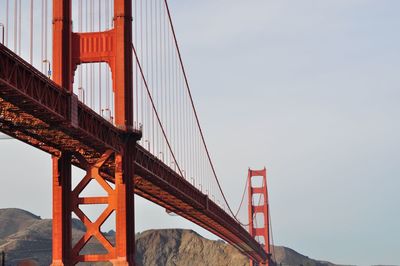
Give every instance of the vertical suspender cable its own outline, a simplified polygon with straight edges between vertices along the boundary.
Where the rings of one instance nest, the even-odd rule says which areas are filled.
[[[21,9],[21,0],[18,0],[18,53],[21,57],[22,56],[21,51],[21,36],[22,38],[21,31],[21,23],[22,21],[21,16],[22,18]]]
[[[49,60],[48,55],[48,31],[47,33],[48,27],[48,4],[48,0],[45,0],[45,5],[44,22],[45,20],[44,27],[45,34],[44,43],[45,60]],[[46,67],[45,70],[46,72]]]
[[[193,178],[192,183],[194,187],[195,184],[196,169],[195,166],[195,142],[196,138],[194,132],[193,121],[193,117],[191,117],[190,126],[191,143],[190,146],[191,162],[191,166],[192,180]]]
[[[162,20],[163,43],[162,47],[163,51],[163,61],[164,61],[163,65],[164,89],[163,88],[164,94],[163,100],[164,102],[164,111],[166,124],[168,124],[169,125],[167,129],[170,131],[169,128],[170,128],[170,123],[168,113],[169,106],[168,105],[168,97],[169,93],[168,86],[168,75],[167,77],[168,71],[167,50],[166,36],[165,23],[165,14],[163,11],[162,4],[160,1],[160,11],[163,15]],[[167,147],[165,144],[165,151],[167,155],[168,149],[167,151]],[[169,159],[166,154],[166,162],[170,161],[169,160]],[[169,138],[171,135],[169,132],[168,134]]]
[[[187,162],[188,162],[187,151],[187,135],[186,124],[187,114],[186,109],[185,94],[183,82],[183,78],[182,81],[182,124],[183,142],[183,160],[185,167],[185,173],[187,178],[188,167]]]
[[[155,69],[156,77],[155,75],[156,82],[155,87],[156,85],[156,102],[158,110],[162,110],[161,107],[161,85],[160,80],[161,82],[160,75],[160,70],[159,66],[162,66],[159,62],[160,56],[159,50],[160,38],[158,30],[159,23],[158,22],[159,18],[157,10],[157,3],[156,5],[157,0],[155,2],[154,8],[155,20],[155,56],[156,58]],[[157,151],[155,152],[161,156],[160,152],[161,150],[160,144],[161,133],[159,136],[157,133]],[[160,112],[161,120],[163,115],[162,111]]]
[[[159,93],[160,89],[159,84],[159,66],[158,62],[159,58],[158,51],[159,40],[158,31],[158,26],[157,5],[157,0],[154,0],[154,4],[153,9],[154,13],[154,34],[155,38],[154,43],[154,50],[155,56],[153,61],[154,63],[155,83],[154,87],[155,91],[154,94],[156,99],[155,100],[157,110],[159,110],[160,106],[160,97]],[[157,148],[155,152],[157,157],[160,158],[160,138],[159,129],[156,125],[156,122],[155,124],[156,129],[157,127],[156,134]],[[160,116],[162,115],[161,113]]]
[[[179,74],[177,70],[177,65],[175,65],[176,77],[176,111],[175,111],[177,118],[177,131],[176,129],[177,138],[178,158],[181,159],[182,152],[181,151],[182,142],[181,129],[181,114],[180,105],[181,107],[180,100],[180,95],[179,90],[180,92],[179,78]]]
[[[94,87],[95,83],[94,74],[94,64],[92,63],[90,63],[90,72],[91,90],[91,109],[95,110],[95,91]],[[90,30],[88,31],[93,32],[94,30],[94,2],[95,1],[91,0],[90,4],[90,8],[89,13],[90,11]]]
[[[46,0],[42,0],[41,3],[41,15],[40,13],[41,21],[41,59],[40,57],[41,70],[42,74],[44,71],[44,65],[43,60],[45,59],[44,56],[44,1]]]
[[[167,103],[169,91],[166,89],[168,88],[167,83],[167,69],[168,63],[167,65],[166,44],[165,23],[165,13],[164,13],[162,8],[161,1],[160,2],[160,14],[163,14],[163,17],[161,18],[162,22],[162,30],[163,40],[162,44],[163,64],[162,63],[163,71],[163,81],[164,85],[163,90],[165,96],[162,99],[164,103],[164,111],[165,123],[166,125],[170,125],[168,114],[168,107]],[[166,145],[165,147],[165,152],[166,162],[168,162],[167,152]],[[170,136],[170,134],[168,134],[169,126],[166,128],[168,136]]]
[[[180,126],[179,99],[179,93],[178,74],[178,66],[174,61],[175,75],[175,107],[176,127],[176,132],[175,130],[176,136],[176,144],[178,151],[178,156],[180,160],[181,139],[182,139],[180,135]]]
[[[88,64],[83,65],[85,66],[85,88],[87,93],[85,93],[86,97],[86,103],[89,107],[90,106],[90,102],[91,96],[89,80],[89,69]],[[85,7],[85,32],[88,32],[89,26],[89,21],[88,23],[89,17],[88,11],[89,9],[88,3],[89,5],[89,0],[86,0]]]
[[[94,109],[95,101],[94,82],[94,71],[93,64],[90,64],[90,71],[91,89],[91,108]],[[90,32],[93,32],[94,30],[94,5],[93,0],[91,0],[90,3]]]
[[[170,76],[171,90],[170,94],[171,94],[171,113],[172,133],[172,138],[174,143],[174,147],[178,146],[177,145],[176,130],[176,122],[175,103],[175,98],[176,100],[175,93],[175,80],[174,61],[172,46],[169,52],[170,56]]]
[[[149,78],[149,82],[151,82],[150,78],[150,67],[151,69],[150,62],[151,62],[150,57],[150,20],[151,22],[150,13],[150,4],[148,0],[144,0],[146,3],[146,53],[146,57],[142,60],[146,61],[146,65],[147,71],[146,73]],[[150,112],[151,114],[151,107],[150,107],[148,98],[146,98],[147,104],[146,102],[147,108],[147,112],[146,112],[148,124],[148,147],[150,152],[150,141],[152,132],[151,130],[152,126],[151,117]]]
[[[177,134],[179,150],[180,155],[182,155],[182,137],[181,122],[182,120],[181,119],[182,113],[181,108],[180,83],[179,81],[180,79],[179,77],[178,66],[177,64],[175,65],[176,69],[176,87],[177,99],[176,106],[177,122]]]
[[[109,87],[108,74],[108,70],[106,66],[106,84],[105,105],[105,110],[108,110],[109,106]],[[109,0],[105,0],[105,30],[108,30],[109,28]]]
[[[102,77],[101,73],[102,67],[102,63],[99,63],[99,67],[98,72],[99,70],[98,82],[99,82],[98,86],[99,94],[99,114],[103,113],[102,112],[102,94],[101,77]],[[98,23],[99,23],[98,27],[99,33],[101,30],[101,2],[103,1],[98,1],[98,12],[99,10],[98,19]]]
[[[158,52],[158,60],[159,68],[158,66],[159,92],[159,109],[161,114],[161,118],[166,128],[166,126],[167,126],[164,119],[165,114],[163,110],[163,92],[164,86],[162,82],[163,81],[162,74],[162,53],[161,48],[162,44],[161,33],[161,19],[159,6],[158,4],[156,9],[157,13],[156,15],[158,19],[158,28],[157,32],[158,38],[158,48],[157,46]],[[163,150],[163,139],[161,133],[159,137],[160,143],[160,145],[159,149],[161,154],[161,160],[163,160],[163,155],[164,157]]]
[[[150,1],[148,9],[148,41],[147,43],[149,56],[147,57],[146,58],[149,70],[150,71],[146,74],[149,76],[149,82],[151,85],[151,71],[152,67],[151,62],[151,56],[150,56],[152,52],[151,47],[151,31],[152,27],[151,22],[152,24],[151,7],[151,0]],[[152,140],[153,132],[153,123],[150,104],[148,102],[148,109],[149,129],[149,144],[151,141],[150,147],[150,149],[152,144],[153,146],[153,138]],[[151,148],[149,151],[151,152]]]
[[[199,183],[201,179],[201,163],[200,165],[201,153],[200,145],[199,136],[197,139],[196,151],[197,157],[196,159],[197,163],[197,170],[198,176],[197,183]]]
[[[3,7],[1,12],[0,10],[0,43],[4,45],[5,45],[5,34],[6,16],[6,12],[7,12],[5,8],[4,9]],[[2,21],[3,17],[2,16],[2,12],[3,10],[4,11],[4,15],[5,19],[3,23]]]
[[[151,60],[150,58],[151,66],[151,90],[152,96],[154,93],[154,75],[153,67],[154,69],[154,64],[153,59],[154,61],[153,54],[153,34],[154,36],[153,29],[153,0],[151,0],[150,5],[150,30],[151,54]],[[152,121],[152,140],[151,138],[152,144],[152,152],[154,156],[155,137],[155,123],[154,116],[153,114],[151,115]]]
[[[188,166],[187,167],[189,171],[191,168],[191,158],[189,152],[190,154],[190,138],[191,140],[190,133],[190,116],[189,111],[188,102],[185,97],[185,101],[186,111],[185,109],[186,117],[186,124],[185,128],[187,136],[186,141],[186,150],[187,162]]]
[[[165,70],[166,63],[165,58],[164,45],[165,45],[163,25],[162,8],[161,1],[159,1],[159,7],[160,31],[160,57],[161,83],[162,84],[161,91],[161,96],[162,110],[164,121],[165,126],[166,124],[166,130],[168,133],[169,124],[167,120],[166,104],[165,104],[167,92],[166,91]],[[164,157],[166,157],[167,153],[166,155],[167,150],[165,148],[164,141],[162,141],[163,158]]]
[[[179,104],[180,108],[180,112],[179,110],[181,122],[180,123],[180,129],[182,138],[181,139],[182,144],[181,147],[181,164],[182,162],[184,169],[185,167],[185,176],[187,171],[186,167],[187,167],[185,163],[186,159],[185,150],[185,140],[186,136],[184,127],[185,121],[184,99],[184,95],[182,79],[182,74],[180,70],[179,73],[179,84],[180,102]]]
[[[157,73],[158,73],[157,78],[158,82],[158,110],[160,110],[160,115],[163,122],[165,129],[167,126],[164,120],[163,103],[163,94],[162,73],[162,58],[161,47],[162,43],[161,34],[161,18],[159,10],[159,4],[158,6],[159,1],[157,1],[157,5],[155,9],[156,19],[156,30],[157,38],[158,42],[156,43],[157,51],[156,65],[158,70]],[[162,153],[163,149],[163,138],[161,134],[160,133],[159,140],[159,146],[160,153]],[[159,154],[162,156],[164,154]]]
[[[110,91],[109,71],[107,68],[106,75],[106,105],[105,109],[108,111],[108,115],[110,115],[110,119],[111,118],[110,101],[110,96],[111,92]],[[105,17],[106,29],[108,30],[110,27],[109,23],[110,19],[110,5],[109,1],[111,0],[106,0],[105,7],[105,12],[106,16]]]
[[[159,89],[158,84],[158,42],[157,28],[158,26],[157,23],[156,4],[157,0],[153,1],[152,15],[153,17],[152,22],[153,28],[152,34],[153,38],[154,38],[152,43],[153,51],[153,61],[152,59],[153,67],[153,84],[152,88],[153,92],[153,95],[155,95],[155,102],[157,110],[158,110],[159,106],[159,98],[158,93]],[[155,136],[153,141],[155,142],[155,148],[154,153],[158,158],[159,156],[159,128],[157,127],[156,120],[155,118],[154,120],[154,126]]]
[[[9,0],[7,0],[6,3],[6,18],[4,32],[5,30],[5,44],[7,47],[8,43],[8,39],[9,25]]]
[[[143,55],[144,51],[143,44],[143,33],[144,27],[143,20],[144,22],[143,15],[143,0],[141,0],[140,3],[140,22],[141,20],[140,27],[140,44],[141,49],[140,50],[141,56],[140,58],[143,63]],[[144,128],[146,121],[144,121],[144,94],[143,81],[139,84],[141,84],[141,121]],[[142,140],[142,144],[144,143],[143,137]]]
[[[167,36],[167,41],[168,39],[166,50],[167,48],[167,55],[168,69],[167,67],[168,72],[167,76],[168,76],[168,114],[169,120],[168,118],[168,123],[170,123],[170,130],[169,134],[172,136],[172,140],[173,142],[175,141],[173,137],[173,128],[174,126],[172,116],[172,99],[173,95],[172,78],[172,68],[171,64],[172,62],[171,55],[170,51],[171,52],[169,39]],[[166,31],[168,36],[169,36],[169,32],[165,27],[165,33]],[[165,10],[164,12],[164,17],[165,15]],[[166,24],[163,25],[166,27]],[[176,143],[172,144],[175,145],[175,144]],[[169,160],[171,159],[170,157]]]
[[[33,62],[33,21],[33,13],[34,5],[33,0],[30,0],[30,63],[32,66]]]
[[[134,75],[135,82],[134,93],[135,97],[134,102],[135,103],[134,110],[134,116],[135,120],[136,128],[139,128],[139,116],[138,109],[139,111],[138,104],[138,71],[137,64],[135,64],[135,77]],[[137,10],[138,6],[137,5],[137,1],[135,0],[134,7],[134,34],[133,41],[137,48],[137,35],[138,21],[137,14],[138,14]],[[133,60],[135,61],[134,57]]]
[[[173,54],[173,75],[174,83],[173,81],[174,91],[174,105],[173,103],[174,109],[174,115],[175,119],[174,128],[174,132],[176,143],[178,150],[180,149],[180,145],[179,130],[179,120],[178,105],[179,101],[178,88],[178,77],[177,70],[176,57],[174,53]]]
[[[79,89],[81,93],[81,100],[84,104],[85,102],[84,96],[85,97],[84,89],[82,86],[83,84],[82,80],[83,76],[82,75],[83,67],[84,66],[80,65],[79,70]],[[82,32],[82,1],[79,1],[78,8],[78,31],[81,32]]]
[[[172,109],[173,115],[173,122],[174,126],[173,131],[173,135],[177,146],[179,145],[178,142],[179,141],[178,138],[177,134],[178,126],[177,117],[178,119],[177,108],[177,91],[176,74],[176,70],[175,57],[173,47],[171,47],[171,65],[172,77],[173,95],[172,99],[173,105],[172,103],[173,111]]]
[[[17,0],[16,0],[14,2],[14,52],[17,53],[17,21],[18,23],[17,18],[18,2]]]
[[[143,61],[146,61],[146,74],[149,75],[149,32],[148,25],[149,27],[148,19],[149,21],[149,16],[148,11],[149,13],[148,1],[146,0],[144,0],[146,4],[145,5],[145,10],[146,18],[145,23],[146,21],[146,59],[143,58]],[[151,128],[149,116],[150,105],[147,104],[147,97],[146,99],[146,117],[147,139],[145,139],[149,142],[150,140],[150,128]],[[148,151],[150,151],[150,144],[149,144]]]
[[[149,28],[148,30],[149,25],[148,20],[149,22],[149,5],[147,0],[144,0],[145,2],[146,25],[146,74],[149,75],[149,65],[150,60],[149,53]],[[151,126],[151,122],[149,114],[151,112],[150,105],[146,103],[147,108],[146,109],[147,134],[148,148],[149,153],[150,151],[150,146]]]

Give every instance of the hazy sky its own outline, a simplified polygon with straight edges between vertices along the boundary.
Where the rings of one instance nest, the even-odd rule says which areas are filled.
[[[400,74],[400,15],[400,1],[392,0],[323,0],[305,1],[271,0],[257,1],[221,0],[185,1],[171,0],[171,10],[192,90],[209,147],[228,199],[235,208],[239,202],[248,167],[260,168],[267,165],[274,240],[276,244],[288,246],[310,257],[334,262],[363,265],[378,264],[400,264],[400,193],[400,139]],[[26,209],[44,217],[51,217],[51,176],[50,157],[15,141],[0,140],[1,197],[0,207],[17,207]],[[166,215],[162,209],[137,198],[136,211],[136,231],[152,228],[177,227],[193,228],[208,237],[212,236],[183,219]]]

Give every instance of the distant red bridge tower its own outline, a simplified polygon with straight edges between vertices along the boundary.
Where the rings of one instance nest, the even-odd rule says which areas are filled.
[[[265,252],[268,254],[268,258],[265,264],[257,264],[250,259],[250,266],[261,265],[270,266],[270,246],[269,223],[269,214],[268,193],[266,177],[266,168],[265,168],[261,170],[248,170],[248,196],[249,228],[249,232],[251,236],[261,243],[264,247]],[[262,184],[254,187],[253,177],[262,177]],[[262,223],[258,224],[259,221],[262,220]]]

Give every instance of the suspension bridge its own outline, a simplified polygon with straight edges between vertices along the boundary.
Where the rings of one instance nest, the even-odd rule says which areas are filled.
[[[199,121],[178,44],[167,0],[14,0],[0,0],[0,132],[52,155],[53,179],[53,265],[74,265],[81,262],[109,261],[116,265],[134,265],[134,193],[191,221],[227,241],[248,257],[251,265],[270,265],[270,220],[266,176],[266,170],[249,170],[246,185],[238,211],[233,211],[218,179]],[[86,232],[77,243],[72,243],[72,214],[78,217],[86,227]],[[115,218],[116,242],[109,241],[100,228],[113,214]],[[97,219],[89,219],[84,210],[83,205],[106,205],[104,210]],[[97,182],[104,191],[103,195],[87,197],[81,194],[91,182]],[[102,244],[106,252],[99,254],[84,252],[84,246],[94,239]],[[85,172],[76,186],[71,184],[72,167],[78,167]],[[246,219],[240,219],[239,211],[247,206]],[[257,176],[263,181],[257,186],[253,185],[252,179]]]

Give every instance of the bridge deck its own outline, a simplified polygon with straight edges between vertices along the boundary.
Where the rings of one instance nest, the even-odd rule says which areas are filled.
[[[50,80],[0,43],[0,131],[55,156],[59,156],[61,151],[70,151],[74,153],[79,153],[89,162],[95,162],[106,150],[111,149],[117,152],[121,151],[125,132],[117,128],[86,106],[77,100],[76,95],[72,95]],[[134,159],[135,169],[134,181],[135,185],[135,193],[182,216],[221,237],[236,247],[247,256],[257,261],[265,261],[267,255],[261,246],[235,220],[204,194],[181,177],[168,166],[142,147],[136,144]],[[114,166],[110,161],[102,171],[112,183]],[[80,168],[79,162],[76,158],[72,161]]]

